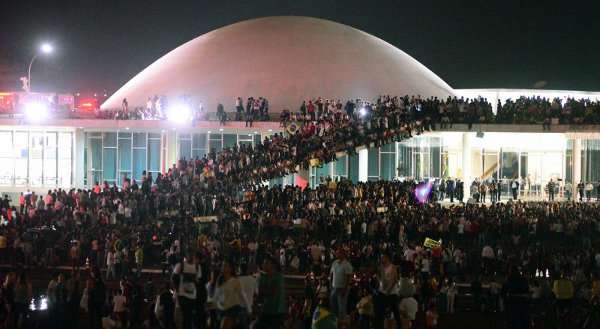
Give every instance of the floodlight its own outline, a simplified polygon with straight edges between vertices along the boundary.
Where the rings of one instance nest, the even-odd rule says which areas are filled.
[[[53,52],[53,46],[49,43],[43,43],[40,47],[41,52],[45,54],[49,54]]]
[[[35,121],[41,121],[47,118],[48,114],[48,108],[45,104],[37,102],[33,102],[31,103],[27,103],[25,106],[25,114],[28,120]]]
[[[359,115],[362,117],[366,116],[368,111],[367,110],[365,107],[362,107],[359,111]]]
[[[177,123],[184,123],[192,120],[192,111],[189,105],[183,104],[177,104],[167,109],[167,116],[168,120]]]

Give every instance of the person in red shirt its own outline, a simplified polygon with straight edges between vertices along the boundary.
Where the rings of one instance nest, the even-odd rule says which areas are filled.
[[[20,205],[19,213],[22,214],[23,214],[25,206],[25,202],[26,200],[24,195],[23,192],[21,192],[19,198],[19,207]]]
[[[312,121],[313,120],[314,122],[315,118],[315,106],[312,101],[309,101],[308,105],[307,106],[307,111]]]

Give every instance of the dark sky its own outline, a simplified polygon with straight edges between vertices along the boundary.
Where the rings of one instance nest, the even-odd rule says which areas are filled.
[[[17,78],[6,79],[11,74],[22,75],[36,46],[42,40],[51,40],[58,50],[52,57],[40,59],[34,66],[32,77],[34,88],[61,91],[114,91],[138,72],[175,47],[195,37],[219,27],[250,18],[277,15],[296,15],[320,17],[353,26],[386,40],[414,57],[455,88],[501,87],[512,88],[531,88],[537,81],[547,81],[546,89],[600,90],[600,9],[593,7],[595,0],[580,4],[573,1],[562,1],[556,4],[546,0],[500,1],[490,0],[468,1],[379,1],[329,0],[307,1],[267,0],[263,1],[201,0],[186,2],[171,0],[92,0],[54,1],[3,0],[8,2],[0,6],[0,77],[1,88],[19,88]]]

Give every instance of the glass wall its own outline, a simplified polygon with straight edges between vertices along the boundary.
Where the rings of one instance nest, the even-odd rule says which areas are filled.
[[[325,178],[330,177],[334,179],[348,178],[354,183],[358,182],[358,168],[359,164],[358,155],[349,156],[345,155],[337,158],[334,162],[320,166],[314,166],[309,168],[309,182],[311,187],[318,186]],[[387,180],[393,180],[396,176],[396,150],[395,143],[391,143],[378,148],[370,148],[368,151],[368,181]]]
[[[177,135],[177,157],[180,159],[191,159],[200,158],[212,151],[219,152],[226,148],[231,148],[235,146],[253,146],[263,141],[260,133],[245,133],[241,134],[224,132],[215,132],[209,131],[201,133],[181,133]],[[267,183],[271,186],[278,185],[284,185],[293,184],[294,180],[293,174],[288,176],[271,180]]]
[[[420,136],[398,143],[398,152],[397,167],[398,175],[402,177],[411,177],[419,180],[434,177],[440,177],[443,169],[448,171],[449,162],[449,157],[447,151],[442,158],[442,142],[439,137],[425,136]]]
[[[48,131],[5,131],[0,131],[0,142],[2,146],[0,153],[0,185],[9,186],[54,187],[70,187],[72,183],[72,149],[73,138],[71,132]]]
[[[582,140],[582,147],[581,170],[581,177],[584,182],[593,182],[595,183],[600,181],[600,140],[585,139],[587,140]]]
[[[154,178],[160,171],[161,133],[155,133],[121,131],[117,132],[86,132],[86,138],[84,163],[85,169],[84,183],[88,186],[106,181],[107,183],[121,185],[125,178],[141,181],[144,171],[151,172]]]
[[[309,183],[311,187],[317,186],[323,182],[326,178],[332,178],[337,180],[350,177],[350,172],[349,167],[351,166],[352,158],[345,155],[337,158],[337,160],[327,164],[322,164],[322,166],[311,166],[309,169]]]
[[[230,148],[236,145],[256,145],[253,143],[260,143],[261,139],[260,134],[239,134],[206,132],[208,133],[181,133],[177,135],[178,151],[178,159],[188,159],[201,158],[212,150],[218,152],[225,148]]]

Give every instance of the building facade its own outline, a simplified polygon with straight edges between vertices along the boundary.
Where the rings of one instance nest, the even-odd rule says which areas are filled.
[[[196,126],[175,124],[167,121],[65,120],[49,120],[43,125],[31,125],[15,119],[0,119],[0,191],[11,193],[27,190],[42,191],[55,188],[88,188],[99,182],[120,185],[125,177],[140,180],[144,172],[156,174],[165,172],[180,159],[202,157],[211,150],[218,151],[236,145],[255,145],[271,134],[283,131],[277,122],[260,122],[249,128],[242,122],[228,122],[224,127],[215,122],[200,122]],[[355,182],[412,178],[419,180],[442,178],[461,179],[468,184],[475,179],[509,181],[517,179],[526,184],[531,195],[543,197],[544,187],[551,179],[563,185],[568,182],[575,186],[579,181],[598,183],[600,179],[600,126],[553,126],[551,131],[543,131],[540,125],[474,125],[469,132],[466,125],[456,125],[449,130],[428,132],[405,141],[385,145],[378,148],[359,148],[357,155],[338,154],[337,161],[300,171],[293,177],[285,177],[264,183],[285,185],[293,184],[301,178],[314,187],[327,178],[346,178]]]

